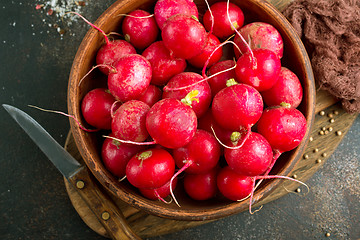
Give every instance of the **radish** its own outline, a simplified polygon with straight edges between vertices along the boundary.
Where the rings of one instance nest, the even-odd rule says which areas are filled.
[[[149,135],[146,128],[146,115],[151,108],[145,103],[141,101],[135,100],[130,100],[121,105],[116,112],[114,116],[112,121],[111,126],[112,131],[116,138],[129,141],[142,142],[147,139]]]
[[[222,169],[219,172],[217,176],[217,186],[220,192],[227,198],[233,201],[239,201],[244,199],[250,196],[253,191],[255,181],[253,177],[248,177],[250,176],[236,174],[229,166],[227,166]]]
[[[84,97],[81,104],[81,111],[84,118],[86,122],[92,126],[100,129],[104,129],[108,130],[111,129],[111,123],[112,119],[111,112],[111,108],[116,100],[107,89],[101,88],[97,88],[88,92]]]
[[[201,75],[193,72],[184,72],[178,74],[171,78],[167,85],[164,88],[162,98],[175,98],[190,106],[195,112],[197,117],[199,118],[206,112],[210,105],[211,101],[211,90],[209,84],[205,81],[200,81],[203,79]],[[185,86],[191,86],[190,88]],[[181,89],[182,87],[186,88]],[[179,88],[180,90],[176,90]],[[194,84],[194,86],[191,85]]]
[[[161,29],[162,29],[167,19],[174,15],[179,14],[183,14],[198,19],[198,10],[196,4],[191,0],[178,0],[174,1],[170,0],[157,0],[157,1],[154,8],[154,15],[157,23],[160,28]]]
[[[110,71],[108,70],[114,71],[113,67],[112,67],[115,62],[122,57],[128,54],[135,54],[136,52],[135,48],[130,44],[123,40],[120,40],[110,41],[107,35],[104,31],[93,24],[84,17],[78,13],[76,12],[67,12],[67,14],[74,14],[80,17],[81,18],[88,24],[92,27],[99,31],[104,37],[106,44],[101,47],[98,51],[96,57],[96,62],[97,66],[99,66],[101,71],[105,74],[108,75]],[[104,66],[108,66],[109,67],[104,67]]]
[[[154,85],[150,84],[149,86],[144,93],[139,96],[138,100],[139,100],[145,103],[151,107],[152,106],[158,101],[160,100],[162,96],[162,92],[161,89]]]
[[[266,49],[256,49],[251,52],[248,52],[242,55],[237,61],[237,65],[235,69],[236,76],[238,81],[249,85],[255,88],[259,91],[264,91],[269,89],[274,86],[277,80],[280,73],[281,67],[281,63],[280,59],[276,56],[274,52]]]
[[[158,188],[154,188],[150,189],[148,188],[140,188],[139,190],[142,195],[149,199],[154,200],[159,200],[165,203],[170,203],[168,202],[167,202],[163,199],[170,195],[170,181],[167,182],[167,183],[162,186]],[[177,178],[175,178],[172,182],[172,189],[175,189],[178,181],[177,182]]]
[[[151,65],[149,61],[144,57],[138,54],[129,54],[119,59],[114,65],[116,72],[108,74],[108,87],[113,96],[118,100],[124,102],[128,100],[135,99],[145,92],[149,85],[151,80],[152,72]]]
[[[267,139],[273,150],[274,154],[272,162],[267,170],[264,175],[266,175],[270,172],[276,161],[280,156],[284,152],[289,151],[297,147],[301,142],[306,132],[307,124],[306,120],[304,116],[299,110],[292,108],[288,108],[279,106],[265,109],[262,115],[257,124],[257,131]]]
[[[218,2],[211,5],[210,9],[206,11],[203,17],[203,22],[205,27],[207,31],[209,31],[219,38],[223,39],[235,33],[235,29],[238,29],[243,26],[244,20],[244,15],[241,9],[235,4],[231,3],[227,6],[227,2],[223,1],[222,2]],[[229,19],[224,16],[229,15]]]
[[[232,60],[225,60],[220,62],[219,62],[210,67],[207,73],[209,74],[208,82],[210,86],[213,98],[221,89],[222,89],[226,87],[226,82],[231,79],[234,79],[236,82],[236,77],[235,70],[233,70],[227,71],[212,77],[212,75],[213,75],[224,70],[229,69],[235,66],[235,62]]]
[[[207,200],[213,198],[216,194],[218,189],[217,186],[217,179],[216,181],[217,174],[219,169],[216,167],[211,170],[205,173],[199,174],[188,174],[190,173],[185,174],[184,181],[184,188],[186,192],[192,199],[199,200]]]
[[[302,100],[303,94],[303,90],[300,81],[296,75],[296,74],[287,68],[282,67],[280,72],[279,77],[274,86],[270,89],[261,93],[264,101],[267,106],[278,106],[283,103],[288,104],[288,107],[293,108],[297,108],[300,104]]]
[[[212,113],[215,120],[220,126],[226,129],[234,131],[241,131],[245,130],[247,133],[243,139],[241,144],[240,144],[235,148],[240,148],[247,138],[251,132],[251,127],[258,121],[261,116],[263,109],[263,103],[261,95],[256,89],[248,85],[244,84],[236,84],[225,88],[218,92],[213,99],[212,108]]]
[[[154,16],[151,15],[146,11],[138,9],[131,12],[125,17],[122,23],[122,31],[124,35],[126,41],[130,43],[136,48],[142,50],[144,49],[154,42],[157,38],[159,33],[159,29],[155,20]]]
[[[171,56],[179,58],[189,59],[198,55],[202,52],[208,40],[208,35],[205,29],[201,23],[193,18],[187,15],[182,14],[178,14],[169,18],[166,22],[162,30],[161,34],[164,44],[170,51]]]
[[[228,166],[227,166],[220,170],[217,176],[217,186],[222,195],[229,199],[233,201],[241,201],[249,198],[249,213],[253,214],[251,207],[253,202],[253,196],[255,189],[255,182],[258,180],[279,178],[294,181],[303,185],[309,187],[304,183],[295,179],[285,176],[280,176],[276,175],[270,176],[261,176],[261,175],[250,177],[251,176],[240,175],[235,172]]]
[[[204,173],[214,168],[217,164],[220,158],[220,145],[216,140],[209,132],[202,130],[198,129],[195,135],[190,142],[186,145],[182,147],[174,149],[172,153],[176,164],[180,168],[181,168],[177,174],[183,171],[194,174]]]
[[[250,48],[254,50],[259,48],[263,49],[267,49],[273,51],[280,60],[283,55],[283,40],[280,34],[277,29],[273,26],[267,23],[261,22],[252,22],[242,27],[239,31],[243,37],[250,46]],[[246,53],[248,50],[248,48],[240,37],[241,36],[235,35],[234,42],[240,47],[241,53],[234,47],[235,54],[237,58],[242,54]]]
[[[205,47],[202,52],[198,55],[187,60],[193,66],[197,68],[203,68],[208,61],[208,63],[206,67],[209,67],[218,62],[221,58],[223,54],[223,52],[222,48],[215,49],[220,45],[220,42],[218,38],[214,35],[213,34],[209,34],[208,39],[208,41]]]
[[[120,58],[129,54],[136,54],[136,51],[134,47],[129,43],[127,41],[118,39],[118,40],[111,41],[107,41],[107,43],[101,46],[96,55],[96,64],[100,66],[99,68],[101,72],[102,72],[107,75],[108,75],[111,70],[109,67],[105,67],[101,65],[113,66],[116,61],[120,59]]]
[[[118,141],[108,138],[106,138],[102,144],[101,153],[102,160],[107,170],[108,170],[114,175],[120,178],[124,178],[126,171],[126,166],[129,160],[137,153],[145,150],[145,147],[131,144],[124,144]],[[110,136],[114,136],[112,133]]]
[[[180,169],[173,176],[170,181],[171,183],[180,173],[184,172],[196,174],[203,173],[207,172],[214,168],[218,163],[220,156],[221,151],[218,143],[214,137],[209,133],[203,130],[197,130],[195,135],[188,144],[183,147],[178,148],[173,150],[173,156],[176,164]],[[170,188],[170,192],[176,204],[180,206],[177,201],[174,195],[171,186]]]
[[[272,162],[273,153],[270,145],[266,139],[261,135],[253,131],[241,148],[237,149],[229,149],[225,148],[224,154],[226,161],[230,167],[233,171],[240,175],[255,176],[263,174],[268,168]]]
[[[181,58],[174,58],[170,56],[170,52],[164,45],[163,41],[157,41],[152,44],[147,48],[146,48],[142,54],[146,59],[148,59],[151,64],[152,68],[152,76],[151,83],[159,86],[163,85],[167,83],[171,77],[175,76],[175,75],[184,71],[187,65],[185,59]]]
[[[175,170],[175,163],[173,158],[166,150],[160,149],[150,149],[137,154],[130,159],[127,165],[126,170],[126,175],[129,182],[134,186],[138,188],[158,188],[162,186],[168,182],[174,174]]]
[[[188,106],[176,99],[168,98],[159,101],[153,105],[147,115],[146,120],[146,127],[150,135],[153,139],[155,143],[160,144],[165,147],[172,149],[181,147],[189,143],[194,136],[197,128],[197,120],[195,112]]]
[[[257,124],[257,131],[267,139],[273,149],[278,151],[282,153],[283,152],[289,151],[297,147],[300,143],[305,135],[307,125],[306,120],[304,116],[300,111],[296,109],[283,107],[282,106],[265,109],[262,115]]]

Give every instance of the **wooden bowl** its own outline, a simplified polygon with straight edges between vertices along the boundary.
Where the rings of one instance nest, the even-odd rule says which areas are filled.
[[[183,190],[182,184],[178,184],[175,194],[182,207],[173,204],[165,204],[160,201],[153,201],[142,197],[138,191],[125,181],[121,183],[105,168],[100,157],[101,137],[97,134],[83,132],[75,122],[71,120],[71,129],[78,148],[86,164],[98,181],[110,192],[116,197],[135,207],[157,216],[180,220],[206,220],[222,218],[248,209],[249,205],[249,200],[238,202],[232,202],[220,197],[210,200],[201,202],[190,199]],[[305,49],[301,41],[290,24],[282,14],[269,3],[263,0],[233,0],[243,11],[245,16],[245,23],[256,21],[261,21],[269,23],[276,27],[284,39],[284,56],[281,64],[292,70],[300,79],[304,92],[303,100],[298,109],[303,113],[307,120],[308,127],[304,139],[297,148],[280,156],[271,174],[287,175],[301,158],[309,137],[309,131],[314,121],[315,95],[314,82],[311,64]],[[68,89],[68,112],[81,120],[84,125],[86,124],[81,115],[80,103],[85,94],[93,88],[106,86],[106,78],[100,72],[94,71],[78,85],[80,80],[95,64],[95,56],[99,48],[104,42],[103,36],[96,29],[90,29],[84,38],[75,57],[70,74]],[[120,24],[123,16],[119,15],[140,8],[152,12],[155,0],[147,1],[143,0],[131,1],[122,0],[115,3],[101,15],[95,24],[107,33],[120,31]],[[280,183],[279,179],[264,181],[254,193],[254,203],[265,199]],[[200,20],[207,8],[203,0],[194,0],[198,5]],[[209,0],[210,4],[216,2]]]

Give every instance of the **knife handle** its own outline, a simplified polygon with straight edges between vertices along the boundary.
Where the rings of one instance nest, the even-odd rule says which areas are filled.
[[[96,183],[96,182],[92,180],[89,171],[86,167],[82,167],[79,171],[68,179],[68,180],[74,187],[90,208],[111,237],[112,239],[131,240],[140,240],[141,238],[131,229],[127,223],[125,218],[121,211],[116,206],[110,198],[110,197],[103,193],[103,192]]]

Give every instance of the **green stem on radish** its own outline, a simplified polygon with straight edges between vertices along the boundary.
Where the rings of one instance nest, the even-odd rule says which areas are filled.
[[[241,148],[246,141],[249,137],[251,133],[251,126],[248,126],[246,130],[246,134],[242,141],[239,145],[234,147],[228,146],[225,144],[217,137],[214,129],[212,125],[211,127],[211,131],[212,130],[214,136],[219,143],[221,145],[226,148],[236,150],[234,149],[238,149]]]
[[[195,101],[199,103],[199,99],[195,97],[197,97],[199,93],[199,91],[197,90],[194,90],[190,91],[182,100],[181,98],[181,102],[191,107],[192,107],[192,102]]]
[[[227,87],[232,86],[238,84],[238,82],[235,82],[237,81],[233,78],[230,78],[232,79],[228,79],[226,82],[226,85]]]

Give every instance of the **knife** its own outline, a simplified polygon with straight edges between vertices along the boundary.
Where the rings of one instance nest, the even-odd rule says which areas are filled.
[[[124,216],[109,197],[94,183],[87,167],[82,165],[76,160],[38,123],[34,119],[24,112],[12,106],[5,104],[1,104],[5,109],[38,146],[77,191],[87,204],[107,231],[112,239],[132,240],[136,239],[139,240],[140,238],[128,225]]]

